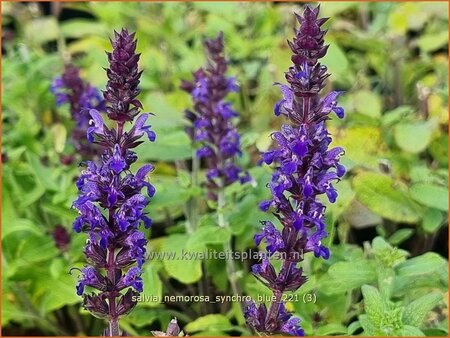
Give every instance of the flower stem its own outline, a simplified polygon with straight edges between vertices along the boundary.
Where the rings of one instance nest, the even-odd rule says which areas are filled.
[[[109,311],[109,332],[110,336],[120,336],[118,321],[118,317],[116,311],[116,297],[113,293],[108,297]],[[114,248],[107,248],[107,276],[114,286],[115,283],[115,252]],[[111,227],[113,226],[114,218],[113,219],[114,211],[115,210],[109,209],[109,223]]]
[[[266,320],[266,325],[270,325],[272,323],[274,326],[279,313],[279,310],[283,294],[283,290],[274,290],[273,293],[275,297],[275,300],[271,303],[267,313]],[[280,274],[284,272],[287,276],[288,275],[292,265],[292,262],[288,260],[284,260],[282,269],[280,270]]]
[[[234,262],[232,255],[232,249],[230,241],[228,241],[224,244],[224,248],[226,255],[226,263],[228,278],[234,295],[241,295],[241,292],[239,284],[237,280],[236,268]],[[225,192],[225,188],[223,178],[222,183],[217,192],[217,200],[218,204],[217,208],[218,222],[219,227],[224,228],[229,228],[229,225],[225,218],[225,214],[224,211],[226,203]],[[241,311],[243,306],[240,302]]]

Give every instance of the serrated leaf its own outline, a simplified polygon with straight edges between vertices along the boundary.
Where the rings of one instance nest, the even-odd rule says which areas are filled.
[[[440,301],[442,299],[442,295],[436,292],[432,292],[421,297],[415,300],[406,306],[403,315],[403,323],[414,326],[419,327],[421,326],[428,312],[432,310]]]
[[[365,336],[375,336],[378,331],[377,330],[377,329],[372,323],[369,319],[367,315],[364,315],[366,314],[358,316],[358,318],[359,322],[364,331]]]
[[[382,319],[384,312],[383,300],[379,292],[375,287],[368,285],[362,285],[361,289],[364,300],[364,308],[367,315],[371,322],[375,324]]]

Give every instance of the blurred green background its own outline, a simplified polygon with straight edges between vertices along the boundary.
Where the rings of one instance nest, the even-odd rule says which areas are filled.
[[[281,96],[273,82],[284,82],[284,73],[290,65],[290,51],[285,40],[293,38],[294,12],[302,12],[302,3],[135,3],[105,2],[81,3],[2,3],[2,326],[2,335],[100,335],[104,323],[80,309],[80,299],[75,293],[76,275],[67,274],[71,267],[83,267],[82,249],[86,236],[72,234],[71,225],[77,213],[69,208],[77,193],[74,180],[81,170],[69,138],[73,126],[68,107],[57,107],[49,90],[52,79],[62,73],[64,62],[69,60],[81,68],[83,78],[103,90],[105,84],[106,50],[110,50],[108,38],[123,27],[136,32],[143,71],[141,99],[145,110],[156,113],[151,122],[158,136],[156,143],[138,147],[140,162],[152,162],[157,167],[151,178],[158,191],[148,210],[156,225],[148,233],[150,251],[215,248],[232,237],[234,250],[256,250],[252,239],[262,220],[272,217],[257,210],[258,201],[267,199],[270,168],[258,166],[259,153],[271,147],[270,133],[279,128],[284,119],[273,116],[273,105]],[[332,255],[328,262],[306,257],[304,267],[310,280],[296,293],[316,295],[316,303],[290,302],[287,307],[302,319],[302,325],[308,335],[448,335],[448,222],[448,4],[444,2],[365,3],[361,2],[322,2],[321,15],[330,17],[326,42],[331,45],[324,61],[332,75],[325,90],[345,90],[340,101],[347,112],[344,120],[328,122],[335,144],[347,150],[342,160],[349,173],[336,185],[340,196],[336,204],[328,206],[326,215]],[[178,166],[191,158],[192,148],[184,130],[183,110],[191,106],[190,97],[179,89],[180,82],[205,63],[201,39],[215,35],[223,30],[230,65],[229,74],[237,78],[242,91],[229,97],[240,116],[238,122],[244,153],[239,163],[250,170],[257,185],[231,185],[227,212],[231,233],[220,233],[214,226],[215,213],[202,202],[200,227],[189,239],[185,232],[183,206],[190,197],[204,194],[190,185],[188,173]],[[171,303],[143,302],[121,322],[122,328],[132,335],[150,335],[150,330],[164,329],[171,317],[177,317],[182,328],[190,335],[250,335],[236,304]],[[145,296],[197,295],[201,283],[212,296],[229,294],[224,262],[211,260],[205,262],[151,261],[144,265]],[[269,293],[248,271],[253,261],[237,262],[244,293],[253,297]],[[54,228],[60,224],[70,235],[70,244],[64,249],[57,248],[53,238]],[[69,156],[74,161],[63,164]]]

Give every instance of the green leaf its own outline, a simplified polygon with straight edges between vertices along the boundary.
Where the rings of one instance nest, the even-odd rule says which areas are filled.
[[[64,269],[65,265],[65,261],[61,258],[56,258],[52,260],[49,267],[50,274],[53,279],[58,279],[61,275]]]
[[[448,41],[448,32],[446,31],[442,31],[440,32],[436,32],[432,34],[430,34],[422,35],[418,40],[418,44],[420,49],[425,52],[431,52],[447,45]]]
[[[161,247],[161,252],[168,254],[176,254],[175,259],[166,257],[163,261],[164,266],[168,274],[172,277],[184,284],[190,284],[198,281],[202,277],[201,260],[194,256],[199,252],[197,251],[192,251],[188,250],[187,245],[189,238],[186,234],[177,234],[166,237]]]
[[[185,327],[186,332],[206,331],[204,330],[213,331],[223,331],[231,329],[232,325],[227,317],[221,314],[210,314],[205,316],[198,318],[192,322],[188,323]]]
[[[405,228],[404,229],[400,229],[390,236],[388,240],[390,244],[396,245],[400,244],[412,236],[415,232],[415,229]]]
[[[162,221],[166,219],[166,214],[168,213],[175,218],[183,213],[183,204],[188,200],[190,195],[188,190],[179,184],[176,177],[167,175],[152,175],[151,179],[151,183],[155,186],[156,192],[155,196],[152,199],[148,208],[151,214],[155,216],[151,218],[156,222]]]
[[[339,198],[337,199],[336,203],[329,203],[326,207],[327,212],[330,212],[334,223],[346,210],[350,211],[354,210],[350,206],[355,196],[355,192],[353,191],[349,180],[343,180],[336,185],[336,189],[338,193]]]
[[[248,228],[248,226],[252,225],[255,219],[255,213],[260,212],[255,210],[256,206],[258,205],[258,201],[255,195],[246,195],[243,199],[236,204],[232,206],[232,209],[228,212],[229,217],[228,221],[229,221],[231,231],[235,235],[240,234]]]
[[[364,284],[375,282],[377,277],[375,268],[371,261],[363,260],[356,260],[358,261],[346,262],[338,262],[330,267],[326,275],[323,276],[320,282],[320,290],[326,294],[337,294],[357,288]]]
[[[415,300],[406,306],[403,315],[403,322],[406,324],[418,327],[420,327],[429,311],[430,311],[439,303],[442,298],[441,294],[436,292],[432,292],[421,297]]]
[[[231,231],[227,228],[221,228],[215,225],[207,225],[196,229],[194,233],[190,235],[189,239],[186,245],[187,250],[200,249],[204,248],[208,244],[221,244],[225,243],[229,241],[231,237]]]
[[[360,328],[361,328],[361,323],[359,321],[355,321],[348,325],[347,331],[347,335],[354,335],[355,332]]]
[[[381,115],[382,108],[381,104],[381,100],[379,96],[375,93],[371,91],[366,90],[362,90],[354,93],[352,100],[354,105],[355,112],[363,114],[373,118],[379,118]]]
[[[435,123],[431,121],[421,122],[408,123],[400,124],[395,127],[395,140],[398,146],[403,150],[407,152],[414,153],[419,153],[425,150],[429,144],[431,140],[431,136],[435,125]]]
[[[424,254],[407,260],[403,262],[396,267],[397,274],[400,276],[410,276],[410,277],[419,275],[430,274],[446,268],[447,264],[446,260],[436,253],[432,252],[428,252]]]
[[[390,268],[395,266],[404,261],[407,255],[407,252],[391,245],[381,236],[377,236],[372,242],[373,252],[379,261],[386,267]]]
[[[419,220],[421,215],[418,206],[410,199],[406,193],[395,186],[395,181],[386,175],[375,173],[368,172],[359,174],[354,178],[353,183],[356,193],[357,199],[371,210],[381,216],[387,219],[398,222],[407,223],[415,223]]]
[[[24,231],[27,232],[32,233],[38,236],[42,236],[43,234],[43,230],[38,227],[35,223],[30,220],[21,218],[17,219],[12,222],[3,223],[2,230],[2,240],[8,235],[12,234],[16,232]]]
[[[436,232],[440,225],[442,225],[444,219],[443,214],[443,213],[435,209],[429,208],[424,214],[422,223],[422,227],[425,231],[429,233],[433,233]]]
[[[54,173],[52,173],[51,169],[47,167],[42,164],[37,156],[31,153],[27,153],[27,158],[31,168],[39,184],[47,189],[52,190],[58,190],[58,185],[57,185]]]
[[[353,73],[349,69],[349,62],[347,56],[337,42],[329,37],[328,42],[330,45],[327,54],[322,58],[323,64],[326,64],[330,72],[334,74],[334,79],[341,81],[346,80],[344,81],[349,82],[354,78]]]
[[[427,206],[433,208],[443,211],[448,211],[448,189],[444,187],[430,184],[423,183],[419,183],[413,185],[410,189],[410,193],[412,197],[418,202]]]
[[[395,272],[393,268],[389,266],[381,265],[377,265],[378,285],[380,293],[383,299],[390,299],[393,293],[395,285]]]
[[[403,327],[395,331],[395,335],[400,336],[404,336],[408,337],[415,336],[425,336],[425,335],[419,328],[409,325],[404,325]]]
[[[385,156],[383,152],[385,146],[381,137],[381,132],[379,128],[369,126],[361,127],[351,127],[344,129],[334,130],[330,129],[330,131],[334,136],[332,146],[340,146],[344,148],[346,153],[342,159],[347,167],[358,165],[364,167],[374,168],[374,169],[379,167],[379,157]]]
[[[58,309],[66,305],[75,304],[81,301],[81,297],[77,296],[75,287],[76,283],[75,279],[67,273],[62,273],[57,279],[49,278],[46,276],[42,276],[42,280],[37,281],[44,289],[43,296],[40,302],[40,306],[41,310],[45,313]]]
[[[143,306],[150,307],[159,305],[162,298],[162,283],[159,277],[158,272],[162,265],[158,262],[151,262],[150,260],[149,264],[144,265],[142,277],[144,286],[143,290],[143,294],[148,300],[138,303]],[[158,301],[153,301],[153,299],[158,299]]]
[[[37,18],[27,23],[24,28],[27,39],[34,44],[42,44],[54,40],[58,38],[59,31],[59,27],[57,22],[56,17],[52,16],[43,17]]]
[[[43,203],[39,206],[41,206],[42,210],[49,214],[53,216],[59,217],[65,221],[69,222],[73,222],[73,221],[77,216],[77,212],[73,209],[68,208],[62,205],[58,205],[47,203]]]
[[[343,335],[347,333],[347,328],[344,326],[340,324],[336,323],[330,323],[320,326],[314,333],[314,335],[318,336],[339,335]]]
[[[365,314],[358,316],[358,318],[359,322],[364,331],[365,336],[375,336],[379,331],[369,319],[367,315]]]
[[[146,308],[139,306],[140,302],[137,307],[129,314],[125,317],[131,323],[135,326],[139,328],[143,327],[147,325],[151,325],[154,322],[161,319],[161,308],[153,309]]]
[[[105,28],[104,24],[92,20],[82,19],[75,19],[67,21],[61,23],[61,30],[64,37],[69,38],[80,38],[87,35],[93,35],[100,36],[108,34],[108,32]]]
[[[47,236],[37,236],[33,235],[28,237],[20,248],[20,254],[18,255],[21,263],[30,264],[41,262],[54,257],[59,253],[55,246],[54,242]],[[20,261],[16,261],[13,263],[17,263]]]
[[[60,123],[55,123],[51,128],[50,133],[52,134],[53,138],[54,146],[55,150],[57,153],[61,153],[64,149],[66,141],[67,135],[67,131],[64,125]]]
[[[182,130],[156,130],[157,136],[156,142],[148,145],[137,147],[136,151],[140,159],[153,161],[157,160],[164,161],[172,161],[190,158],[192,154],[191,146],[191,142],[186,133]]]
[[[443,165],[448,165],[448,136],[449,135],[445,134],[440,137],[435,139],[430,145],[428,150],[435,160],[436,160]]]
[[[364,307],[365,311],[368,316],[369,320],[377,326],[378,322],[380,322],[383,317],[384,313],[384,309],[383,300],[379,292],[375,287],[368,285],[362,285],[361,289],[364,300]]]

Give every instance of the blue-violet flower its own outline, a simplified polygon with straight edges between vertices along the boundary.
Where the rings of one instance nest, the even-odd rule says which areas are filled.
[[[294,317],[286,311],[282,298],[283,293],[299,289],[306,281],[302,268],[296,267],[303,259],[303,253],[313,252],[316,257],[329,258],[330,251],[321,241],[327,236],[324,220],[325,207],[317,198],[324,193],[332,204],[338,196],[331,182],[338,181],[344,175],[345,169],[338,161],[344,150],[339,147],[329,149],[331,138],[326,128],[325,122],[333,111],[339,118],[343,118],[343,109],[337,105],[338,92],[332,92],[321,98],[320,93],[328,76],[327,67],[317,61],[326,54],[328,46],[323,44],[326,31],[321,28],[328,18],[318,18],[319,7],[313,8],[307,6],[302,15],[296,15],[300,25],[292,42],[288,42],[293,54],[291,58],[294,64],[286,74],[287,85],[279,84],[284,97],[274,107],[275,116],[284,115],[292,123],[283,125],[280,130],[271,134],[277,144],[276,148],[263,154],[263,161],[267,164],[274,164],[275,168],[271,181],[268,185],[272,195],[271,199],[260,204],[260,208],[265,212],[271,208],[282,225],[282,231],[278,230],[272,222],[264,221],[261,233],[254,236],[256,246],[265,241],[267,254],[261,263],[253,266],[252,271],[258,280],[272,290],[275,299],[268,308],[263,304],[250,303],[245,312],[247,323],[258,332],[269,334],[287,334],[299,336],[305,334],[300,326],[300,319]],[[271,263],[269,258],[276,252],[280,254],[282,265],[278,272]]]
[[[101,145],[104,151],[98,164],[91,161],[86,162],[86,167],[78,179],[77,184],[80,194],[73,204],[80,214],[73,224],[75,232],[87,232],[89,236],[84,252],[90,265],[82,269],[82,274],[77,286],[77,295],[83,295],[83,304],[86,309],[97,316],[108,320],[109,326],[103,333],[109,336],[119,336],[118,317],[130,312],[136,304],[134,296],[143,291],[143,283],[140,276],[145,257],[147,241],[144,234],[138,229],[140,224],[150,228],[152,222],[143,210],[150,200],[140,192],[144,187],[149,198],[155,193],[154,187],[146,181],[146,176],[153,168],[150,164],[144,165],[134,175],[129,168],[137,159],[137,155],[132,149],[142,143],[141,137],[145,134],[151,142],[155,140],[155,134],[145,123],[149,114],[139,114],[140,101],[136,98],[140,91],[138,87],[141,73],[138,69],[139,54],[135,53],[136,45],[134,35],[123,29],[120,33],[115,32],[115,37],[112,42],[113,52],[107,53],[110,66],[107,70],[108,82],[104,93],[107,114],[110,120],[115,121],[115,127],[110,128],[103,121],[102,115],[96,109],[90,109],[90,125],[86,132],[89,140]],[[137,115],[136,120],[128,130],[124,130],[125,121],[132,122]],[[87,287],[98,291],[88,292]]]
[[[224,47],[223,34],[219,33],[215,39],[206,39],[204,43],[209,64],[193,73],[194,81],[182,81],[181,88],[191,94],[194,107],[194,111],[186,110],[185,115],[192,125],[188,126],[186,130],[191,139],[201,145],[196,154],[198,158],[204,158],[207,163],[207,182],[208,194],[211,199],[217,199],[215,190],[229,185],[238,180],[242,183],[249,182],[250,175],[235,164],[235,157],[241,155],[240,137],[231,119],[238,116],[229,102],[224,101],[229,92],[238,92],[239,88],[235,78],[226,76],[228,63],[224,55]]]
[[[95,109],[100,112],[105,112],[105,102],[102,95],[98,89],[83,80],[80,76],[80,70],[72,64],[66,64],[62,75],[55,78],[52,83],[50,90],[54,95],[56,99],[56,105],[60,106],[64,104],[69,104],[72,118],[75,122],[75,126],[71,133],[71,138],[77,153],[84,157],[91,157],[100,154],[101,150],[99,146],[93,145],[86,140],[86,132],[91,118],[89,112],[90,109]]]

